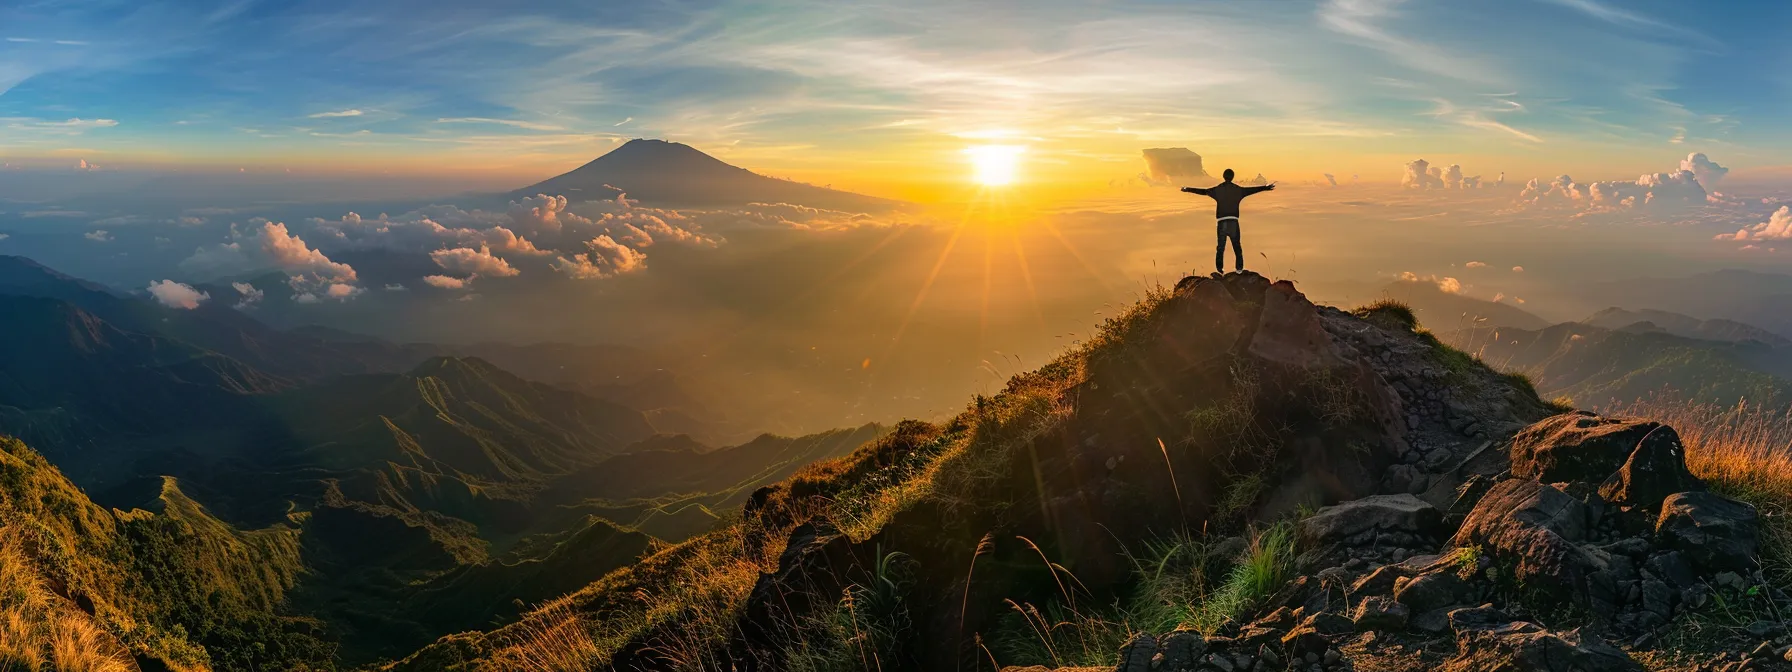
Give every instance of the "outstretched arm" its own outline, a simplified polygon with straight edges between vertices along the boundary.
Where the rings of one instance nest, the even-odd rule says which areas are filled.
[[[1248,187],[1243,188],[1243,195],[1246,196],[1265,191],[1270,191],[1275,189],[1275,184],[1272,183],[1267,185]]]
[[[1209,195],[1208,189],[1193,187],[1183,187],[1180,191],[1202,195]]]

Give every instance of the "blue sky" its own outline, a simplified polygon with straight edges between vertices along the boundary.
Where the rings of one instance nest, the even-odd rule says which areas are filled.
[[[766,171],[870,186],[921,179],[965,144],[999,137],[1029,145],[1040,175],[1107,180],[1134,170],[1141,146],[1188,146],[1210,155],[1253,155],[1282,172],[1360,172],[1417,154],[1543,173],[1574,172],[1600,177],[1634,175],[1694,149],[1744,168],[1788,163],[1792,58],[1775,27],[1792,21],[1792,3],[1547,0],[1480,2],[1345,0],[1254,2],[473,2],[6,2],[0,9],[0,154],[22,164],[299,166],[316,170],[428,172],[443,166],[523,175],[568,168],[631,136],[671,137]]]

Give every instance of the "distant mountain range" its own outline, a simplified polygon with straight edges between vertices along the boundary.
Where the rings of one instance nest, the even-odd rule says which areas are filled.
[[[1729,319],[1713,319],[1705,320],[1678,313],[1653,309],[1631,310],[1613,307],[1601,311],[1582,321],[1589,325],[1635,332],[1661,332],[1690,338],[1733,342],[1754,341],[1776,347],[1792,346],[1792,339],[1753,325]]]
[[[1778,347],[1754,338],[1727,340],[1695,338],[1673,334],[1650,322],[1632,323],[1617,329],[1586,323],[1563,323],[1540,329],[1489,327],[1440,332],[1441,339],[1478,357],[1495,368],[1525,373],[1545,397],[1565,396],[1586,409],[1631,402],[1657,395],[1667,395],[1687,402],[1732,405],[1744,399],[1754,404],[1775,405],[1792,404],[1792,348]],[[1725,333],[1755,333],[1754,328],[1719,326],[1714,330]],[[1595,317],[1607,323],[1617,314],[1606,311]]]
[[[204,526],[207,548],[224,549],[236,544],[282,544],[232,556],[284,574],[254,577],[257,599],[188,607],[176,618],[143,622],[170,629],[137,637],[135,653],[172,664],[198,646],[240,651],[236,644],[216,644],[210,619],[240,607],[303,614],[327,623],[340,660],[362,661],[403,652],[452,631],[514,617],[523,604],[560,595],[633,561],[661,538],[682,539],[708,529],[747,494],[818,459],[837,456],[882,433],[876,425],[797,438],[765,436],[738,447],[715,448],[690,437],[663,435],[648,414],[710,428],[702,397],[632,349],[613,346],[400,344],[324,328],[275,329],[223,304],[181,311],[68,276],[21,257],[0,258],[0,437],[15,454],[57,465],[73,510],[181,512],[182,525]],[[291,648],[262,648],[218,669],[286,669],[297,660],[326,661],[334,645],[294,634]],[[119,608],[127,613],[172,596],[160,590],[225,590],[204,581],[249,582],[250,577],[155,577],[149,594]],[[251,636],[220,629],[216,636],[265,643],[282,641],[288,620],[239,620],[262,630]],[[151,556],[140,560],[173,571],[203,574],[220,569]],[[103,539],[98,557],[130,559],[138,551]],[[131,582],[129,567],[81,568]],[[166,639],[173,654],[140,648]],[[515,365],[530,377],[518,375],[479,355]]]
[[[1727,319],[1746,323],[1792,339],[1792,275],[1730,269],[1677,278],[1635,278],[1617,281],[1591,283],[1574,291],[1576,296],[1604,306],[1642,306],[1689,315],[1702,319]]]
[[[1384,286],[1381,291],[1381,297],[1400,301],[1410,306],[1421,324],[1434,331],[1446,331],[1480,326],[1536,329],[1548,326],[1550,321],[1510,304],[1479,299],[1458,293],[1444,291],[1436,283],[1421,281],[1395,281]]]
[[[655,139],[634,139],[574,170],[507,194],[514,199],[538,194],[561,195],[573,201],[614,199],[620,192],[652,205],[681,206],[726,206],[753,203],[785,203],[852,212],[882,212],[901,206],[901,202],[764,176],[724,162],[687,145]]]

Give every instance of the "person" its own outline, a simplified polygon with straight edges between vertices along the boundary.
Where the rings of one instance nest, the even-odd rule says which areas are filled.
[[[1240,204],[1244,198],[1253,194],[1274,189],[1276,184],[1247,187],[1233,183],[1235,172],[1229,168],[1223,171],[1224,182],[1209,188],[1184,187],[1180,191],[1212,197],[1216,203],[1217,244],[1216,249],[1216,274],[1224,272],[1224,254],[1227,240],[1230,239],[1236,261],[1236,271],[1243,271],[1244,267],[1239,220]]]

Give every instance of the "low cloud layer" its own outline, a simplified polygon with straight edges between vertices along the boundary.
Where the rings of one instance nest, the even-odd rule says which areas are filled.
[[[1792,206],[1782,206],[1772,213],[1767,221],[1753,226],[1740,229],[1733,234],[1720,234],[1715,237],[1719,240],[1752,241],[1783,240],[1792,239]]]
[[[357,269],[332,257],[339,255],[361,266],[364,252],[389,252],[426,258],[434,273],[409,267],[397,274],[382,261],[376,282],[401,287],[418,283],[441,289],[469,289],[474,285],[520,277],[572,280],[603,280],[646,271],[654,251],[669,248],[706,249],[724,246],[730,233],[778,231],[828,231],[901,224],[890,218],[786,204],[756,203],[734,208],[702,210],[643,207],[621,196],[610,200],[573,203],[563,196],[538,195],[514,200],[501,209],[470,209],[454,205],[433,205],[396,215],[366,216],[352,211],[332,219],[312,218],[293,224],[260,220],[232,226],[224,242],[198,247],[178,266],[195,279],[234,278],[272,271],[286,272],[295,302],[310,303],[353,298],[362,292]],[[238,305],[255,306],[262,297],[244,295]]]
[[[1539,179],[1531,179],[1519,196],[1520,203],[1525,206],[1613,210],[1637,208],[1668,209],[1705,205],[1716,201],[1712,188],[1729,170],[1700,153],[1694,153],[1679,162],[1679,167],[1673,170],[1642,175],[1633,180],[1600,181],[1583,184],[1564,174],[1546,182]]]

